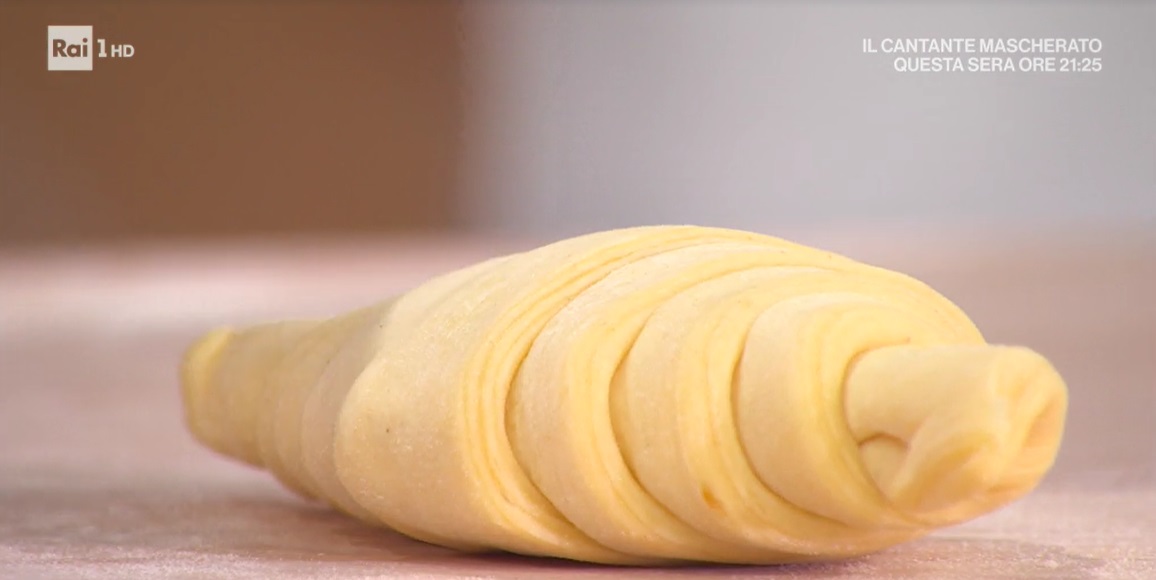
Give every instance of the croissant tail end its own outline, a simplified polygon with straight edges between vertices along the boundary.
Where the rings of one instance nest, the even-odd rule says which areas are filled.
[[[233,425],[222,406],[222,400],[217,388],[218,364],[222,355],[235,335],[231,329],[219,329],[208,333],[196,341],[185,354],[181,365],[180,386],[186,424],[196,439],[217,452],[252,463],[251,455],[239,447]]]
[[[945,525],[976,517],[1020,497],[1035,487],[1052,466],[1061,443],[1068,395],[1063,380],[1045,358],[1026,348],[986,345],[951,345],[943,346],[901,346],[878,349],[860,358],[847,382],[846,405],[848,424],[859,443],[863,465],[892,505],[914,518],[932,525]]]

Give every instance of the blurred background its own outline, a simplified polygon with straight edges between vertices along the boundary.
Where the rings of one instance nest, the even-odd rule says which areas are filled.
[[[14,1],[0,2],[0,244],[17,245],[327,232],[366,232],[449,226],[454,213],[464,107],[458,6],[445,2],[105,1]],[[132,59],[95,59],[93,72],[47,72],[44,39],[49,24],[92,24],[96,37],[135,46]]]
[[[849,226],[1065,227],[1085,222],[1151,224],[1156,215],[1156,65],[1156,6],[1139,2],[738,2],[732,1],[416,2],[216,0],[210,1],[4,1],[0,7],[0,245],[20,247],[114,240],[464,230],[562,235],[641,223],[698,223],[770,231]],[[1103,70],[1095,73],[899,73],[889,56],[862,54],[862,37],[1097,37],[1103,41]],[[92,73],[48,72],[43,54],[46,24],[93,24],[96,36],[135,46],[132,59],[97,59]]]

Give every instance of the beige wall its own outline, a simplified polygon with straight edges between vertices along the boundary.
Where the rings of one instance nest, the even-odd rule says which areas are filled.
[[[445,226],[450,222],[461,108],[457,5],[445,2],[283,2],[242,0],[205,2],[76,2],[7,0],[0,5],[0,245],[54,243],[86,240],[311,231],[358,231]],[[94,72],[47,72],[46,67],[46,26],[50,24],[92,24],[95,36],[133,44],[137,54],[130,60],[96,59]]]

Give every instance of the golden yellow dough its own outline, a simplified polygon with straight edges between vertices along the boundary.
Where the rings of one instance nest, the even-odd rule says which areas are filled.
[[[755,564],[838,558],[873,552],[990,511],[1031,491],[1050,467],[1059,447],[1066,410],[1065,384],[1045,359],[1025,348],[988,345],[961,310],[913,278],[768,236],[722,229],[671,226],[624,229],[577,237],[447,274],[375,306],[322,322],[297,321],[214,331],[197,342],[184,359],[182,387],[188,425],[198,440],[219,452],[270,470],[289,488],[371,523],[384,525],[420,540],[468,551],[496,550],[614,564],[656,564],[695,561]]]

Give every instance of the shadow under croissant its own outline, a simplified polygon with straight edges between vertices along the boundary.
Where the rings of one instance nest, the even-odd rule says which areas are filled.
[[[627,570],[632,578],[680,578],[703,577],[754,578],[839,578],[844,579],[894,577],[935,580],[973,579],[1076,580],[1097,578],[1106,564],[1102,560],[1069,553],[1060,547],[1014,540],[931,536],[862,557],[828,562],[759,566],[689,563],[685,566],[654,568],[622,567],[497,552],[477,554],[463,553],[418,541],[384,528],[377,528],[355,521],[316,504],[303,504],[294,500],[246,499],[226,500],[215,506],[226,512],[244,505],[245,518],[277,532],[278,542],[271,544],[230,546],[249,557],[282,561],[345,562],[411,564],[424,566],[465,566],[471,573],[522,578],[615,577]],[[314,528],[294,539],[292,534]]]
[[[757,566],[692,563],[682,567],[662,568],[627,567],[631,578],[725,577],[730,578],[835,578],[846,579],[899,578],[937,580],[971,580],[977,578],[997,580],[1080,580],[1102,577],[1099,573],[1106,565],[1103,560],[1071,554],[1059,547],[1012,540],[928,537],[872,554],[851,559],[827,562]],[[462,558],[514,566],[521,572],[517,577],[535,577],[534,572],[541,572],[543,577],[587,576],[600,570],[611,575],[621,568],[563,560],[528,557],[510,554],[488,554]]]
[[[316,503],[306,502],[256,484],[242,487],[169,482],[159,488],[120,482],[103,486],[60,489],[29,488],[14,490],[12,500],[26,509],[6,515],[2,524],[21,538],[18,548],[31,558],[66,539],[83,548],[53,559],[59,565],[103,562],[149,570],[148,566],[171,566],[187,560],[219,563],[260,562],[324,567],[338,563],[355,565],[360,572],[407,571],[450,575],[465,569],[478,576],[527,578],[618,577],[626,568],[500,553],[466,554],[414,540],[392,531],[358,522]],[[670,568],[628,568],[631,578],[724,576],[732,578],[862,578],[897,577],[945,580],[971,578],[1081,579],[1095,577],[1107,564],[1101,560],[1073,555],[1059,547],[1009,540],[934,535],[875,554],[837,562],[767,566],[690,565]]]
[[[857,579],[895,578],[939,580],[1001,579],[1078,580],[1099,578],[1105,563],[1100,559],[1074,555],[1058,546],[1019,541],[943,536],[931,536],[870,555],[833,562],[752,566],[745,565],[689,563],[683,566],[653,568],[623,567],[576,562],[572,560],[523,556],[500,552],[480,553],[469,555],[429,545],[431,560],[466,565],[475,573],[495,573],[517,578],[609,577],[628,570],[631,578],[719,578],[824,578]],[[388,543],[400,542],[427,545],[387,530],[352,530],[342,526],[338,531],[343,538],[370,550],[384,538],[376,534],[392,535]],[[410,557],[407,562],[417,562],[426,558]]]

